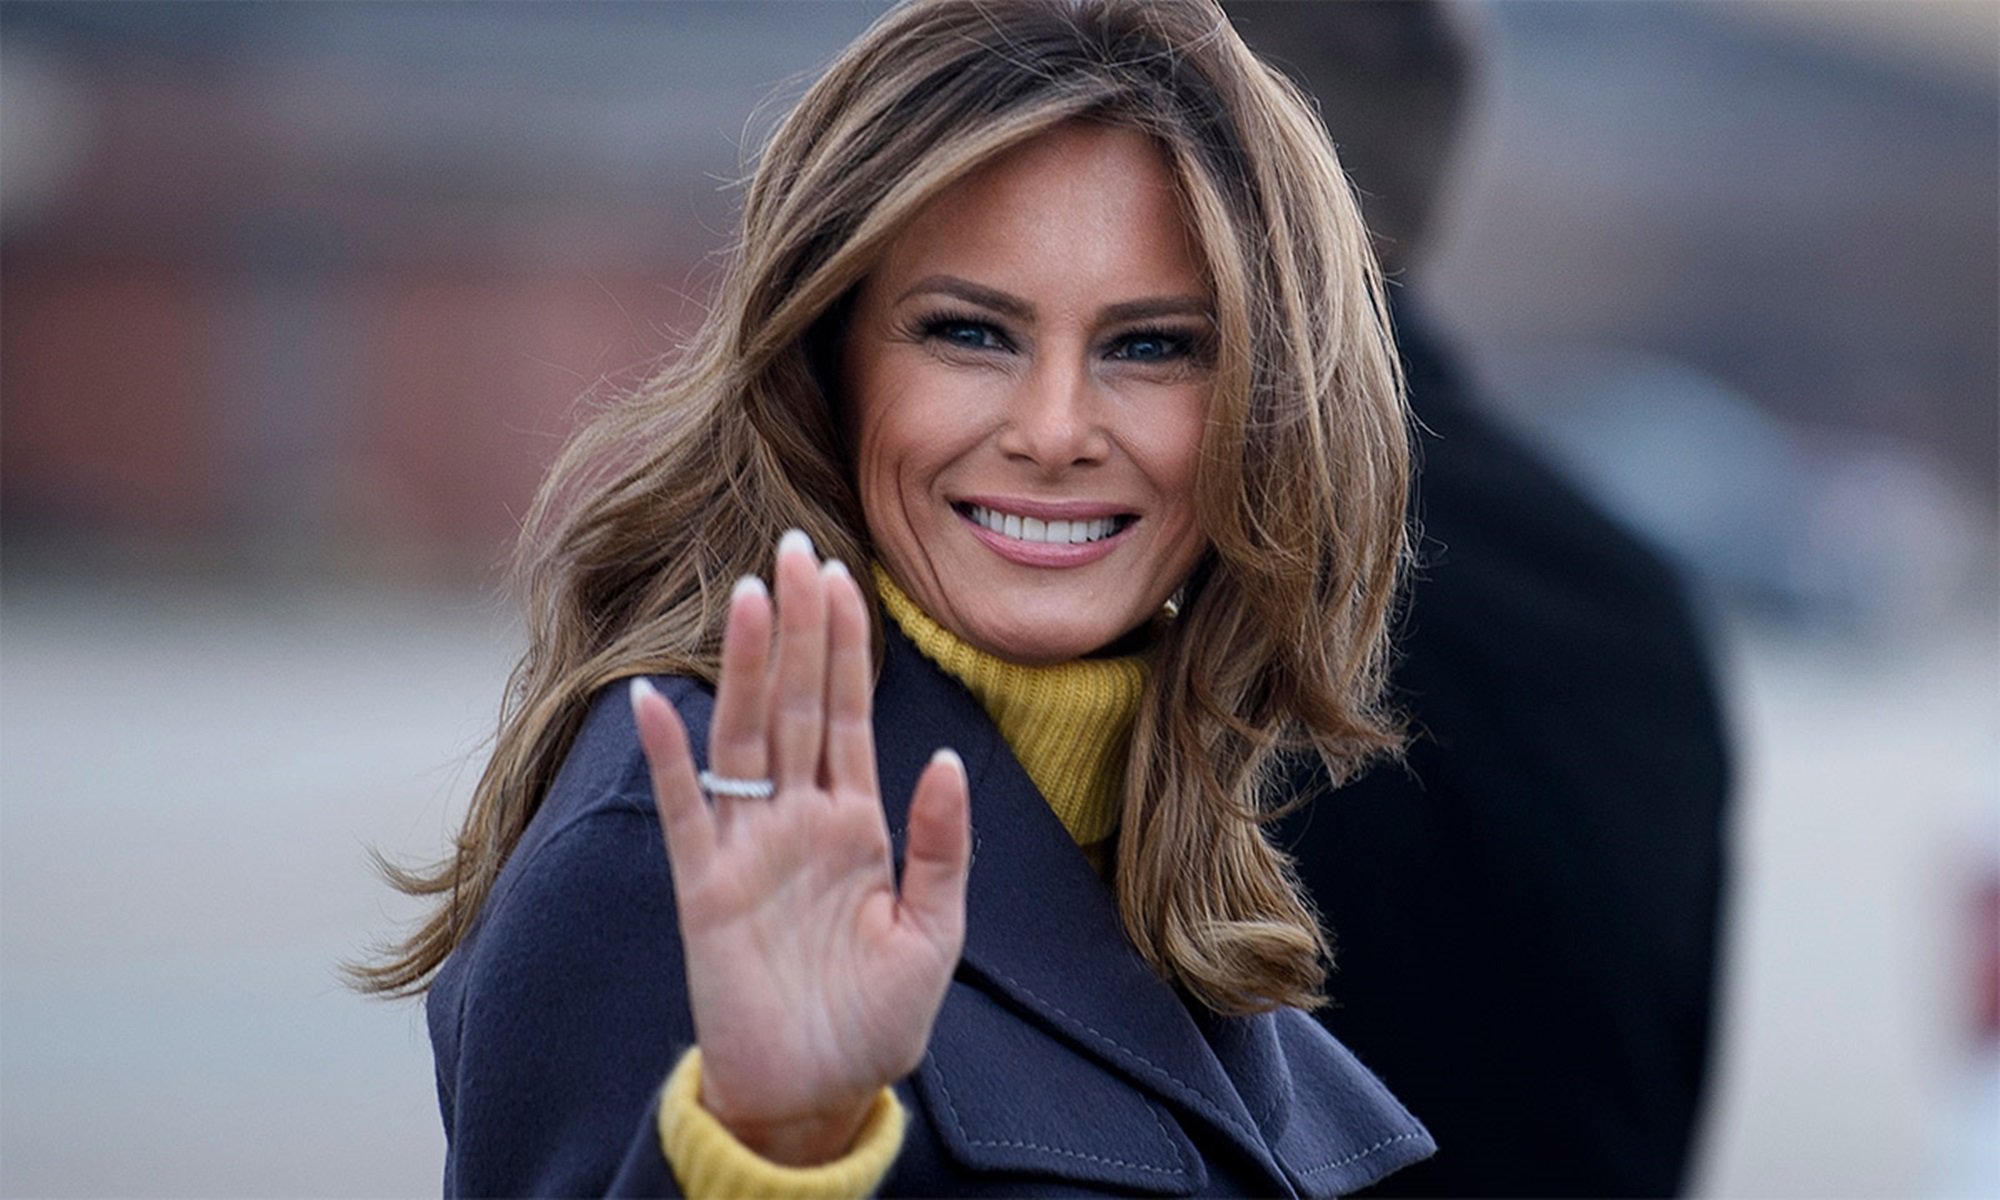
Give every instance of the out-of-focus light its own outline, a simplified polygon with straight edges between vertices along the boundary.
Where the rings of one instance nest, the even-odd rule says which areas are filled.
[[[0,44],[0,219],[11,233],[34,222],[66,194],[87,154],[93,135],[93,112],[88,98],[68,62],[32,44],[13,39]]]
[[[1846,49],[1851,53],[1897,67],[1911,74],[1960,79],[1975,85],[1990,85],[1996,63],[1996,34],[2000,34],[2000,14],[1992,4],[1975,0],[1930,0],[1913,4],[1907,0],[1848,0],[1837,4],[1820,0],[1761,0],[1757,3],[1713,5],[1708,14],[1745,24],[1762,26],[1785,35]]]

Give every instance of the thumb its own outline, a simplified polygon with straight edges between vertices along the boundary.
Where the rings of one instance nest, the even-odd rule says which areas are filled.
[[[949,748],[936,751],[917,783],[909,812],[908,836],[901,890],[900,913],[937,945],[949,948],[954,959],[964,944],[965,898],[970,859],[969,790],[963,761]]]

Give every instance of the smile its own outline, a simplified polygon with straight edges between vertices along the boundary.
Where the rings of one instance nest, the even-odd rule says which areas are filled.
[[[1068,520],[1063,519],[1047,520],[1008,513],[976,504],[957,505],[961,513],[976,524],[996,534],[1023,542],[1053,545],[1080,545],[1101,541],[1124,529],[1134,518],[1128,515]]]

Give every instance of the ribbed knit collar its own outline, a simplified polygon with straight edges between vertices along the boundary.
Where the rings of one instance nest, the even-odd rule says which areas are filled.
[[[1150,664],[1144,655],[1079,659],[1046,667],[1011,663],[971,646],[929,617],[877,564],[872,573],[885,610],[920,652],[967,688],[980,703],[1069,834],[1101,870],[1108,841],[1117,826],[1127,749]]]

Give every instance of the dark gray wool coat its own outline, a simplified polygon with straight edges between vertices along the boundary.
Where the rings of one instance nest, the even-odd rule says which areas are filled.
[[[1086,863],[975,700],[890,627],[874,718],[887,818],[900,855],[905,807],[918,773],[937,746],[956,748],[969,769],[974,843],[966,947],[919,1071],[895,1088],[911,1117],[900,1156],[881,1187],[882,1195],[1323,1195],[1351,1192],[1433,1152],[1432,1139],[1374,1076],[1308,1016],[1290,1010],[1243,1019],[1219,1019],[1189,1004],[1151,972],[1123,935],[1110,891]],[[677,1187],[657,1145],[654,1104],[663,1079],[692,1037],[668,866],[623,685],[599,696],[565,765],[465,940],[445,963],[427,1000],[448,1149],[443,1190],[454,1195],[674,1194]],[[659,681],[703,748],[713,697],[688,679]]]

